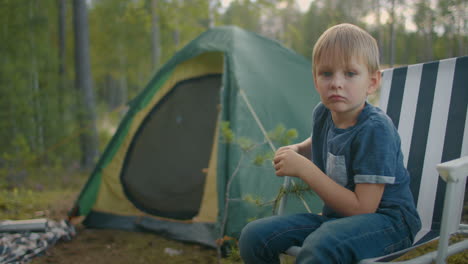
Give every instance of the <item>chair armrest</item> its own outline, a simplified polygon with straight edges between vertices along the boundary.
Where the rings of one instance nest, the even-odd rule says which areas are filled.
[[[438,171],[440,175],[445,181],[456,182],[460,181],[463,177],[467,177],[468,175],[468,156],[465,156],[460,158],[439,164],[436,166]]]

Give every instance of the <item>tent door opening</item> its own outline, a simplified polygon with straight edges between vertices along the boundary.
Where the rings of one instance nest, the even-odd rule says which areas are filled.
[[[213,144],[218,114],[217,106],[220,101],[219,97],[222,78],[221,73],[180,81],[173,88],[161,101],[157,103],[147,116],[133,139],[125,159],[121,175],[121,180],[125,194],[136,207],[145,212],[155,216],[183,220],[192,219],[200,210],[205,184],[206,175],[202,170],[208,167]]]

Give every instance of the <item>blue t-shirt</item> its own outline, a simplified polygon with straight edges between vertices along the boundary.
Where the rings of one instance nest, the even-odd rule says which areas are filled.
[[[404,165],[399,134],[389,117],[380,109],[367,103],[354,126],[344,129],[335,127],[330,112],[323,104],[319,104],[314,111],[313,117],[312,150],[312,161],[327,175],[340,185],[354,192],[355,185],[359,183],[371,183],[386,184],[383,195],[378,209],[390,209],[399,210],[410,227],[413,235],[420,229],[420,221],[409,185],[410,181],[409,174]],[[343,217],[325,205],[323,209],[323,215],[330,217]]]

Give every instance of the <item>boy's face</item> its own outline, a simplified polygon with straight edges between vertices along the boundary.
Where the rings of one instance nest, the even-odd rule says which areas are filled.
[[[348,64],[339,63],[335,63],[327,61],[319,62],[316,66],[314,80],[316,89],[320,95],[322,103],[336,116],[352,118],[356,118],[362,109],[368,95],[374,92],[377,88],[380,82],[380,72],[369,73],[366,63],[353,57],[352,57]]]

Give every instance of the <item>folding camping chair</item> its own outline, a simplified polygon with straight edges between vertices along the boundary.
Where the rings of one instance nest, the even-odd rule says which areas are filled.
[[[436,260],[438,264],[445,263],[446,255],[452,255],[468,249],[468,239],[448,246],[449,235],[459,232],[468,232],[468,225],[460,223],[462,215],[466,182],[468,174],[468,117],[467,113],[468,99],[468,57],[460,57],[390,69],[383,71],[380,99],[380,107],[390,116],[398,130],[401,137],[401,143],[406,165],[411,177],[411,187],[422,222],[422,228],[416,237],[413,247],[390,255],[360,261],[358,264],[385,263],[400,256],[414,248],[435,239],[439,239],[439,246],[437,251],[406,261],[396,263],[431,263]],[[291,247],[285,252],[289,255],[296,256],[301,247]],[[285,179],[284,185],[288,185],[289,179]],[[279,209],[284,209],[284,203]]]

